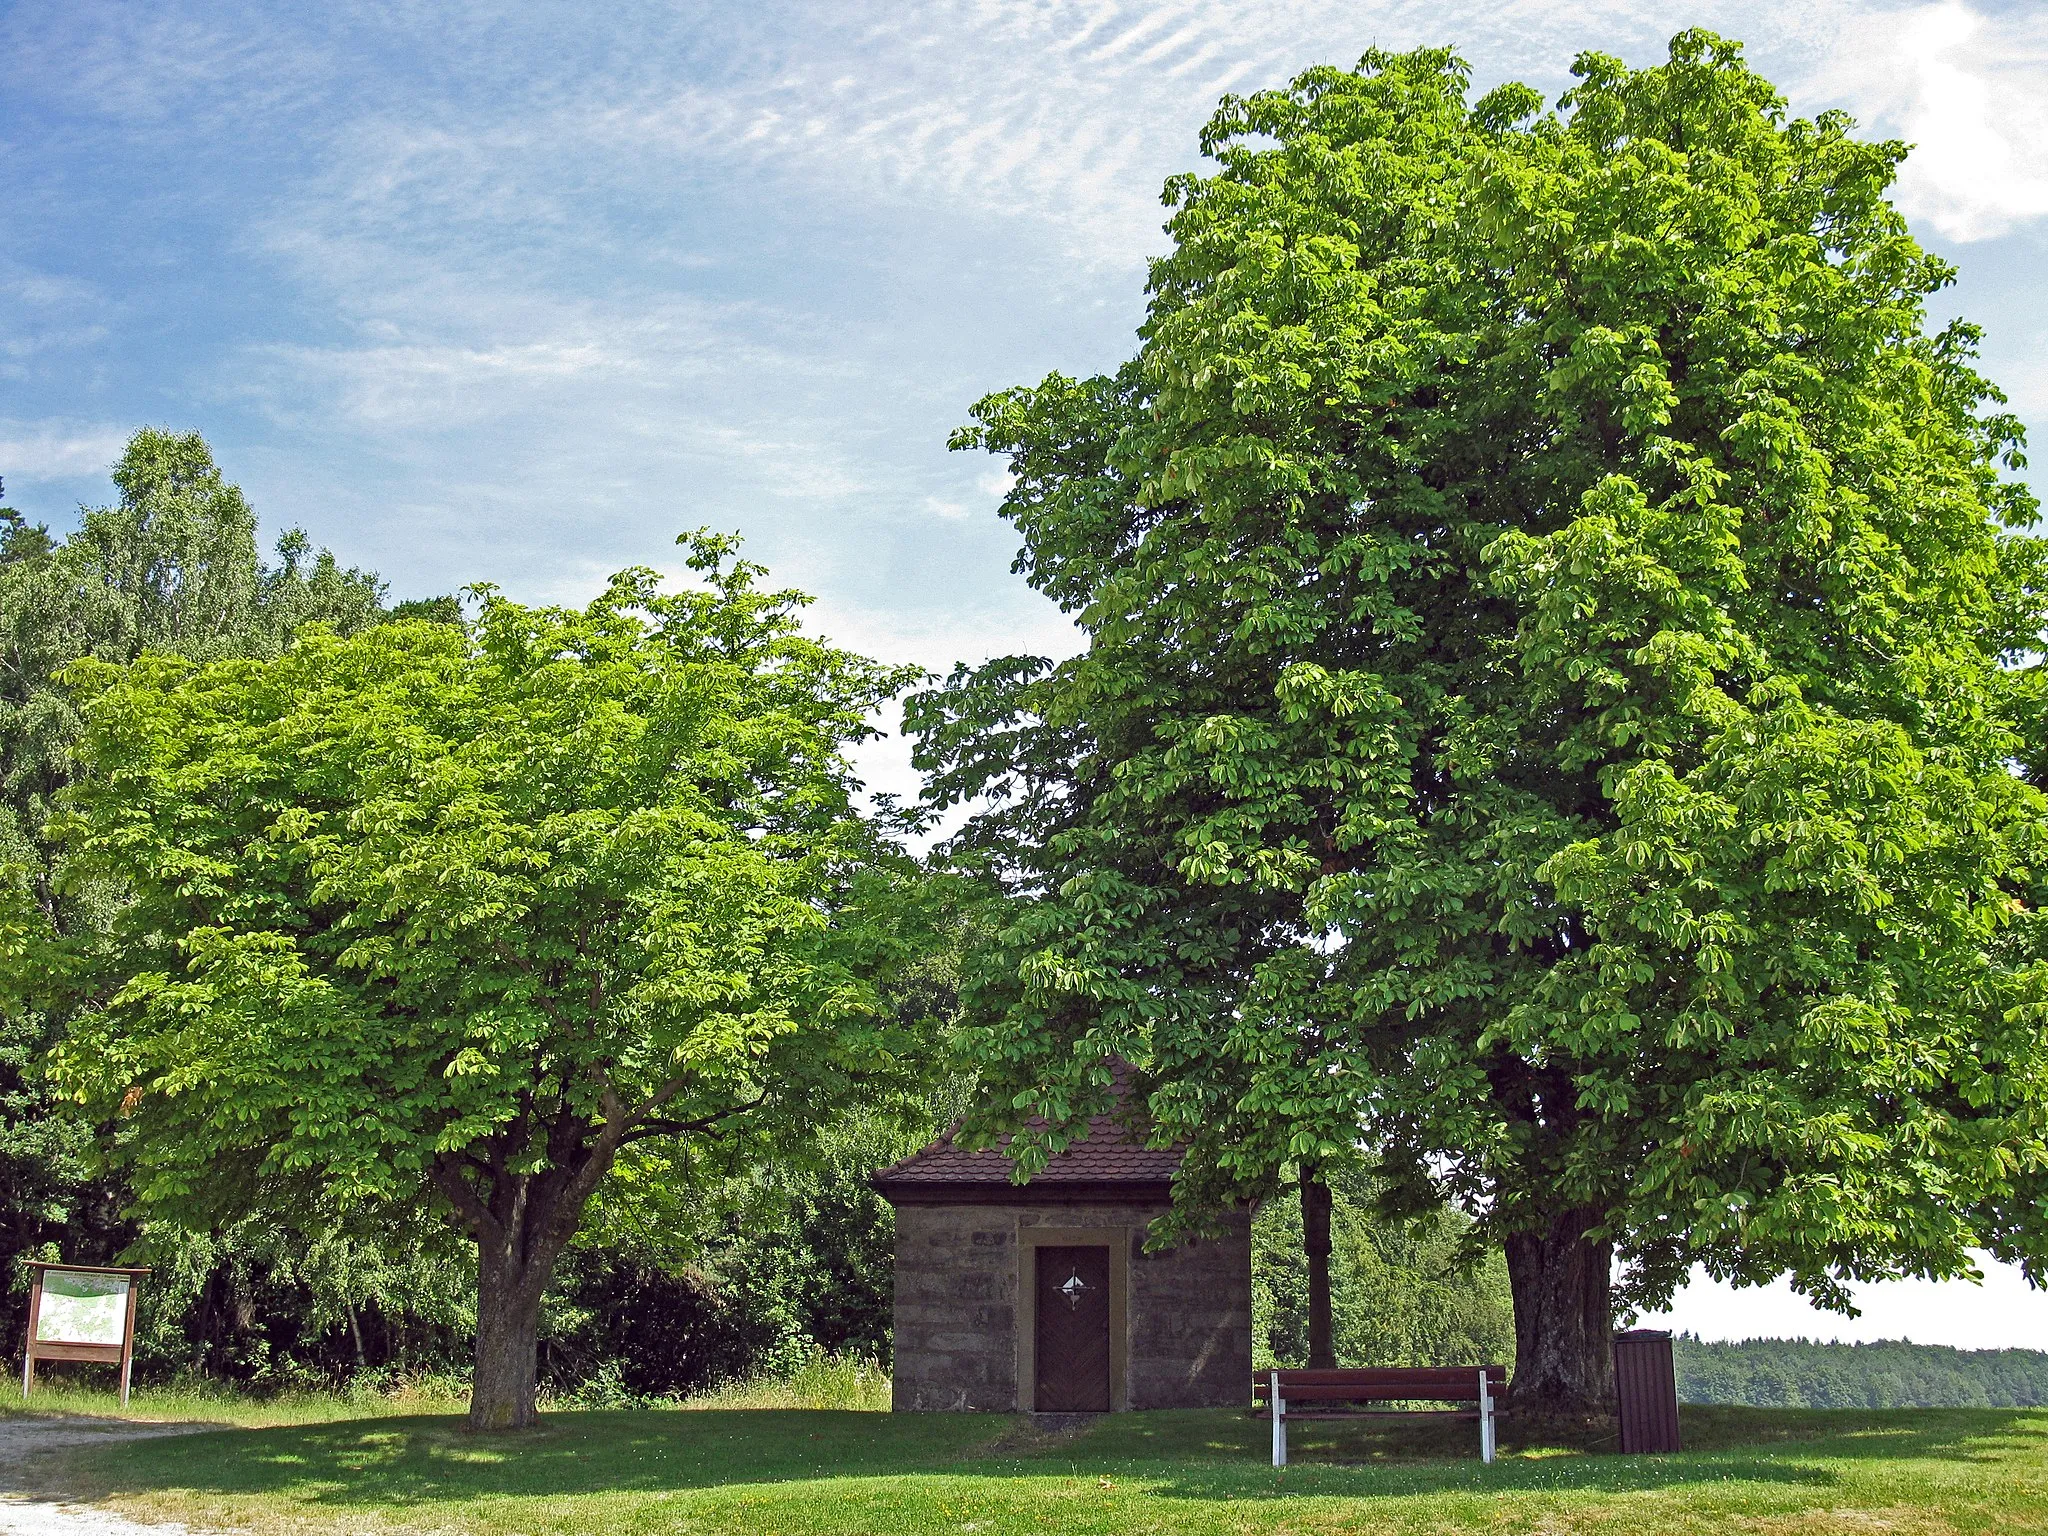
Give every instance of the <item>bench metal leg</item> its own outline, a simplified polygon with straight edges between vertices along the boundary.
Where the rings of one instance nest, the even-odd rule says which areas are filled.
[[[1478,1390],[1480,1446],[1483,1463],[1490,1464],[1494,1461],[1496,1448],[1494,1414],[1494,1406],[1486,1371],[1482,1368],[1479,1372]]]
[[[1270,1376],[1270,1406],[1272,1418],[1272,1463],[1275,1468],[1283,1468],[1286,1464],[1287,1446],[1285,1420],[1285,1402],[1281,1394],[1279,1376],[1276,1369]]]

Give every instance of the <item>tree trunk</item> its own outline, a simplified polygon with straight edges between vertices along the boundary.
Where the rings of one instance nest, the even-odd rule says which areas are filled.
[[[658,1126],[661,1135],[703,1129],[730,1114],[754,1107],[761,1099],[682,1126],[646,1118],[664,1107],[688,1081],[679,1077],[636,1109],[627,1109],[608,1081],[603,1088],[603,1122],[597,1128],[570,1111],[543,1127],[523,1123],[474,1150],[438,1156],[431,1177],[478,1246],[478,1302],[475,1364],[468,1422],[473,1431],[521,1430],[534,1424],[541,1298],[557,1260],[576,1233],[586,1204],[636,1127]],[[506,1165],[539,1145],[544,1144],[549,1165],[536,1173],[509,1173]]]
[[[556,1258],[554,1251],[532,1254],[523,1262],[494,1245],[480,1244],[475,1362],[468,1423],[473,1431],[499,1431],[529,1428],[536,1422],[535,1403],[541,1298]]]
[[[1335,1368],[1330,1277],[1331,1235],[1331,1194],[1318,1169],[1306,1166],[1301,1173],[1300,1194],[1308,1278],[1308,1367],[1312,1369]]]
[[[1513,1397],[1517,1417],[1580,1419],[1614,1414],[1616,1406],[1612,1353],[1611,1242],[1591,1242],[1584,1234],[1601,1222],[1602,1212],[1579,1208],[1555,1216],[1548,1229],[1512,1234],[1504,1242],[1515,1315],[1516,1345]]]

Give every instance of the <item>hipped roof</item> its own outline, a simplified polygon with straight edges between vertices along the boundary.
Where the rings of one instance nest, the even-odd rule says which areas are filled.
[[[1006,1152],[1013,1138],[1003,1137],[997,1147],[970,1151],[955,1144],[958,1123],[929,1146],[875,1175],[871,1184],[892,1203],[1039,1203],[1105,1199],[1163,1202],[1170,1199],[1170,1183],[1183,1158],[1184,1147],[1148,1148],[1127,1129],[1131,1068],[1120,1061],[1115,1064],[1110,1111],[1089,1118],[1086,1133],[1021,1186],[1013,1182],[1014,1164]],[[1039,1130],[1047,1122],[1035,1115],[1026,1125]]]

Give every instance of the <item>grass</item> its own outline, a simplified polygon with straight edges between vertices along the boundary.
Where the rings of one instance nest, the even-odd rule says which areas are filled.
[[[685,1409],[816,1409],[885,1412],[891,1407],[891,1381],[887,1369],[856,1357],[833,1356],[818,1352],[787,1375],[768,1375],[706,1392],[680,1403]]]
[[[263,1428],[388,1417],[461,1414],[466,1407],[467,1388],[451,1379],[357,1392],[308,1391],[258,1395],[200,1381],[166,1387],[136,1387],[126,1410],[122,1408],[115,1388],[68,1379],[53,1372],[39,1377],[30,1401],[0,1386],[0,1419],[72,1414],[125,1418],[145,1422],[217,1424],[224,1427]]]
[[[330,1418],[106,1446],[40,1464],[48,1490],[102,1501],[144,1520],[182,1520],[196,1528],[322,1533],[434,1532],[436,1536],[569,1536],[573,1533],[971,1533],[975,1536],[1125,1536],[1129,1533],[1543,1533],[1548,1536],[1746,1532],[1753,1536],[2048,1532],[2048,1412],[2013,1410],[1842,1411],[1685,1409],[1686,1455],[1629,1458],[1512,1442],[1493,1468],[1477,1463],[1470,1425],[1297,1426],[1291,1467],[1277,1474],[1266,1462],[1266,1426],[1224,1410],[1121,1415],[1067,1438],[1038,1435],[1024,1420],[783,1407],[556,1412],[543,1429],[519,1437],[475,1438],[448,1416]]]
[[[0,1386],[0,1418],[70,1414],[123,1418],[152,1423],[184,1422],[260,1428],[378,1418],[463,1414],[467,1404],[467,1386],[455,1377],[432,1378],[391,1387],[366,1387],[349,1392],[315,1391],[254,1394],[202,1380],[136,1389],[126,1410],[121,1407],[112,1372],[70,1370],[40,1375],[31,1401],[24,1403]],[[688,1399],[641,1401],[616,1388],[617,1401],[607,1401],[605,1388],[542,1403],[543,1412],[557,1414],[609,1408],[758,1409],[822,1409],[887,1412],[892,1388],[887,1370],[861,1358],[816,1352],[788,1373],[765,1375],[719,1387]]]

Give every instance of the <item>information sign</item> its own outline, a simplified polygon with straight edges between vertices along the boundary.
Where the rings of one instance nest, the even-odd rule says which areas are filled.
[[[137,1283],[151,1271],[145,1268],[66,1265],[32,1261],[26,1266],[32,1274],[23,1368],[23,1394],[26,1399],[33,1388],[37,1360],[110,1363],[119,1366],[121,1402],[125,1407],[129,1398]]]

